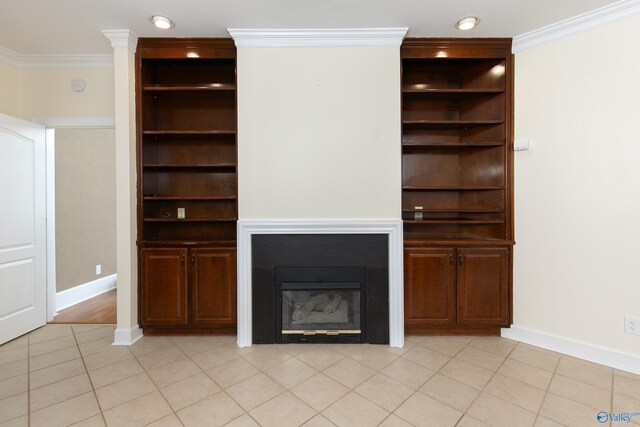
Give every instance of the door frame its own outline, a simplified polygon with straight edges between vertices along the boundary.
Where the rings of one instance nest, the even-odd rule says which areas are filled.
[[[46,249],[47,269],[46,273],[47,289],[47,322],[52,321],[56,313],[56,235],[55,179],[55,130],[65,128],[115,129],[115,117],[45,117],[43,118],[35,118],[31,121],[46,127],[45,135],[46,191]]]

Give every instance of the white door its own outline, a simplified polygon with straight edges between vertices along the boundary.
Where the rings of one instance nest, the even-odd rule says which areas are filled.
[[[33,123],[0,114],[0,344],[26,333],[46,323],[46,240],[45,145],[45,129]]]

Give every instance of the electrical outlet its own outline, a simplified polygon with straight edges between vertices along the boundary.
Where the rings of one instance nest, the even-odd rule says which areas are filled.
[[[101,265],[96,265],[96,270],[95,268],[96,274],[96,275],[100,275],[101,273]]]
[[[625,333],[636,335],[640,335],[640,318],[638,318],[630,316],[625,316]]]

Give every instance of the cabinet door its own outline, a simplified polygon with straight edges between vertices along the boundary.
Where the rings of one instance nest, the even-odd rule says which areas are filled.
[[[405,325],[443,325],[454,324],[456,319],[455,270],[455,250],[451,248],[410,248],[404,250],[405,280]]]
[[[231,248],[224,248],[208,249],[192,249],[192,301],[193,323],[199,325],[236,325],[236,250]]]
[[[458,255],[458,320],[458,324],[495,325],[507,325],[509,309],[509,266],[508,262],[509,250],[505,248],[458,248]]]
[[[154,248],[154,249],[141,249],[140,294],[140,320],[142,325],[188,325],[187,273],[186,264],[187,249],[174,249]]]

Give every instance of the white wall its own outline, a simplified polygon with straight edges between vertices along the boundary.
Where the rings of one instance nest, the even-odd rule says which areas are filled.
[[[640,139],[638,131],[640,116],[640,60],[637,43],[640,38],[640,17],[634,17],[530,49],[516,55],[516,139],[530,139],[531,150],[515,154],[515,199],[516,239],[514,273],[514,325],[640,356],[640,337],[623,333],[625,313],[640,317],[640,250],[638,244],[640,233]]]
[[[239,219],[276,219],[401,218],[401,176],[400,59],[398,47],[383,47],[251,48],[246,47],[238,49]]]

